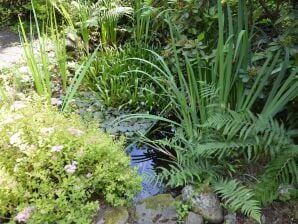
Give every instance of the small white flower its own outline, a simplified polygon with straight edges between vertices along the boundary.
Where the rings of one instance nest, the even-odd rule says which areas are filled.
[[[40,132],[45,135],[48,134],[50,134],[54,132],[54,128],[50,127],[48,128],[41,128]]]
[[[14,111],[19,110],[26,107],[26,104],[22,101],[16,101],[11,105],[10,109]]]
[[[21,134],[22,133],[18,132],[14,134],[10,137],[9,141],[11,145],[20,145],[21,143]]]
[[[88,173],[86,176],[88,178],[90,178],[94,175],[92,173]]]
[[[80,137],[84,132],[78,129],[71,127],[72,128],[68,128],[68,131],[73,135],[77,137]]]
[[[34,210],[34,207],[28,207],[24,209],[20,212],[19,212],[15,218],[16,221],[21,222],[27,222],[31,215]]]
[[[68,165],[65,166],[64,169],[67,173],[72,174],[76,171],[77,167],[77,163],[78,165],[77,161],[72,161],[72,164]]]
[[[54,105],[59,106],[63,103],[62,102],[60,99],[56,98],[51,98],[51,104]]]
[[[52,147],[51,146],[51,151],[54,152],[59,152],[65,147],[61,145],[57,145]]]

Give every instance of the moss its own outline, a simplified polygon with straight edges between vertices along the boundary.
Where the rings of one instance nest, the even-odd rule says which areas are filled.
[[[162,209],[166,207],[170,207],[175,206],[174,204],[175,200],[173,198],[170,194],[160,194],[158,195],[144,199],[140,202],[146,204],[146,208],[149,209],[157,209],[157,207]]]
[[[129,216],[127,209],[123,207],[115,207],[117,208],[113,208],[113,210],[104,215],[105,224],[122,224],[126,223],[126,222],[128,218],[128,214]]]

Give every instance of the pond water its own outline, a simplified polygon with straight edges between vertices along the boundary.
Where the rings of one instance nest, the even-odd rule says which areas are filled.
[[[127,149],[128,152],[131,157],[131,166],[134,167],[138,167],[138,174],[144,177],[142,184],[143,190],[135,197],[134,202],[135,203],[136,203],[142,199],[164,192],[165,188],[166,187],[162,185],[158,185],[146,178],[146,176],[155,174],[155,166],[156,168],[155,160],[155,156],[154,152],[147,147],[143,146],[139,148],[135,145],[132,145],[131,147]]]

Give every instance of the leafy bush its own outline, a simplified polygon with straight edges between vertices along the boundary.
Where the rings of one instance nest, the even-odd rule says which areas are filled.
[[[22,17],[28,17],[28,16],[32,10],[31,1],[29,0],[0,0],[0,16],[3,22],[4,23],[0,25],[4,25],[7,23],[16,22],[15,17],[16,19],[18,15]],[[39,19],[45,19],[47,12],[47,8],[48,0],[32,0],[33,3]]]
[[[105,134],[99,131],[95,125],[89,124],[82,124],[79,117],[72,114],[68,116],[61,114],[55,109],[39,100],[33,100],[29,102],[16,101],[10,106],[5,104],[0,111],[0,181],[1,185],[0,192],[0,216],[10,218],[13,224],[15,219],[20,222],[25,220],[29,223],[90,223],[99,206],[96,199],[103,196],[105,200],[113,205],[123,205],[129,203],[140,188],[140,179],[137,175],[135,170],[129,167],[130,160],[123,150],[123,140],[115,141]]]

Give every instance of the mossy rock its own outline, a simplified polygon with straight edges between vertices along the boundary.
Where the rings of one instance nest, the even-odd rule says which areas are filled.
[[[104,218],[105,224],[125,224],[127,222],[129,215],[129,214],[126,208],[124,207],[117,207],[115,208],[114,208],[110,211],[109,211],[104,214]]]
[[[155,196],[146,198],[140,201],[142,202],[139,203],[145,203],[147,209],[156,209],[158,207],[162,209],[166,207],[175,207],[175,199],[169,194],[160,194]]]
[[[159,223],[176,224],[178,220],[178,217],[175,206],[175,199],[169,194],[161,194],[159,195],[154,196],[141,200],[136,206],[136,220],[135,220],[137,224],[145,224],[143,223],[150,224]]]

